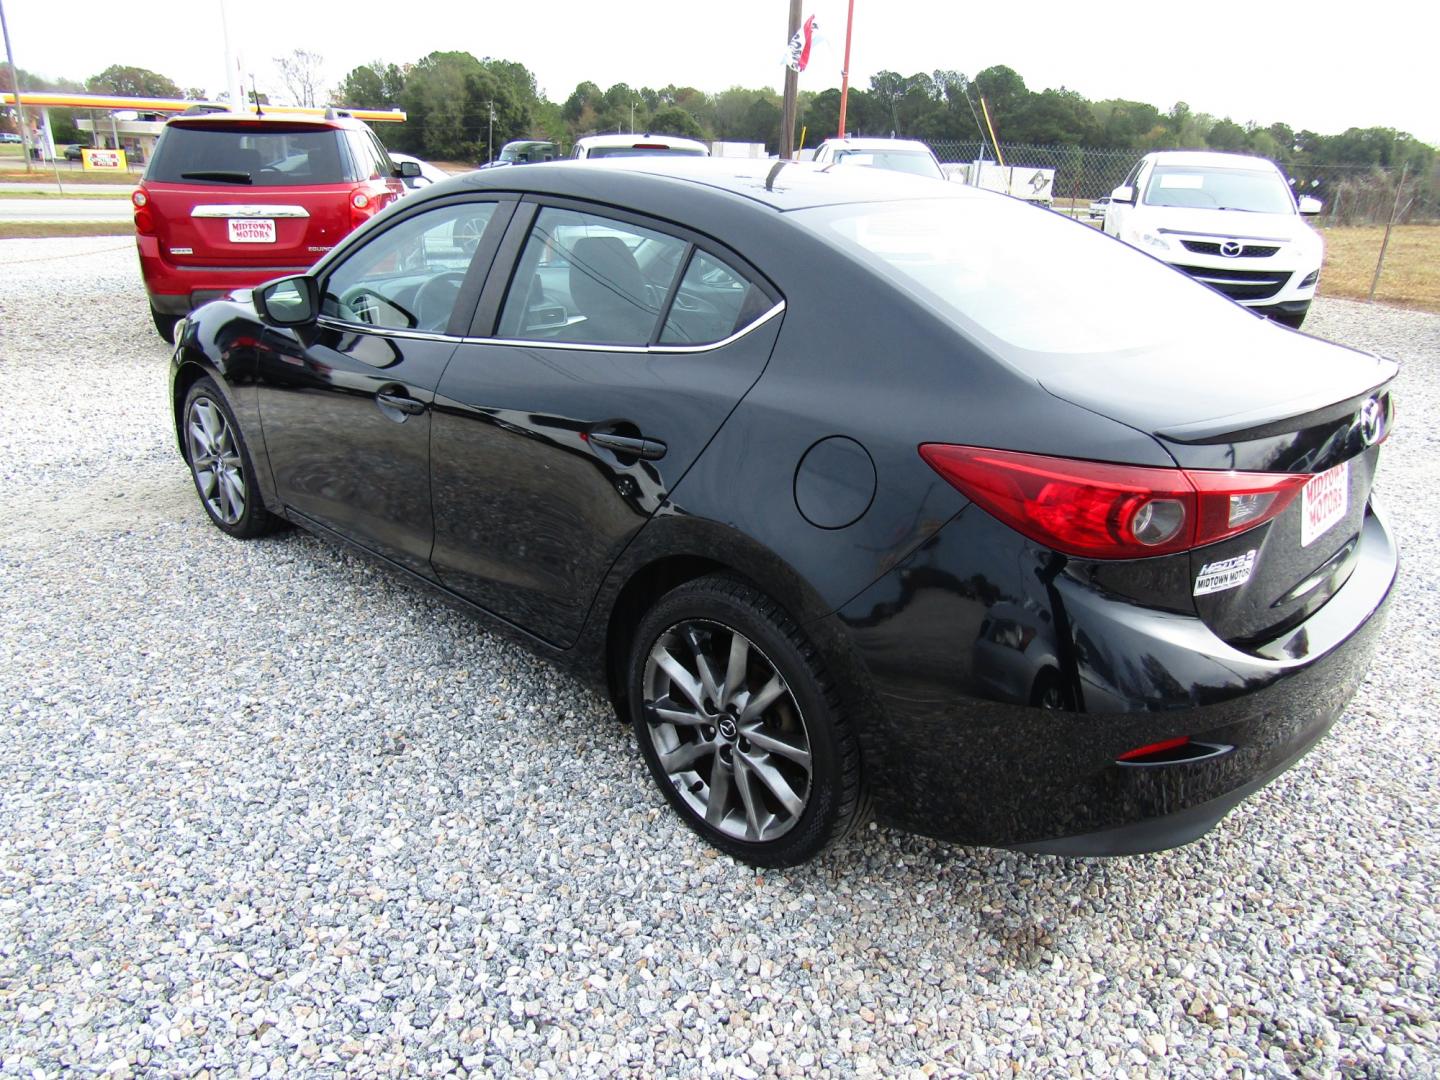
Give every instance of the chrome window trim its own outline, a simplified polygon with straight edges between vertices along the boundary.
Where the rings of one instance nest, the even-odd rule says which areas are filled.
[[[194,207],[191,212],[192,218],[307,218],[311,216],[303,206],[283,204],[203,204]]]
[[[452,343],[457,344],[468,339],[450,335],[356,323],[350,323],[322,315],[316,318],[317,324],[333,330],[350,333],[361,333],[409,339]]]
[[[725,338],[713,342],[696,345],[657,344],[651,345],[618,345],[578,342],[567,342],[539,339],[520,339],[473,337],[459,339],[470,344],[498,345],[522,348],[536,348],[617,353],[654,354],[688,354],[701,353],[725,347],[733,343],[782,313],[786,307],[785,301],[781,300],[750,323]]]

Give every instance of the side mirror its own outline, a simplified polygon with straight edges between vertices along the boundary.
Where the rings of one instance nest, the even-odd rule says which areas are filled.
[[[1311,196],[1301,196],[1298,200],[1298,211],[1301,215],[1308,216],[1314,216],[1320,214],[1323,209],[1323,204],[1321,200]]]
[[[400,178],[416,178],[421,176],[420,166],[417,162],[409,161],[403,161],[398,164],[397,173]]]
[[[307,275],[299,275],[292,277],[279,279],[256,289],[253,294],[255,306],[262,319],[271,324],[284,327],[300,326],[313,322],[318,314],[318,287],[316,281]]]
[[[1123,185],[1113,190],[1110,198],[1112,204],[1121,204],[1136,205],[1136,190],[1131,186],[1127,185]]]

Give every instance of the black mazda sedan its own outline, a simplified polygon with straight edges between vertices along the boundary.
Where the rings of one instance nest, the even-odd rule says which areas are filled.
[[[1278,328],[1159,262],[1082,225],[994,194],[896,174],[788,163],[636,160],[481,171],[404,200],[359,230],[306,273],[205,305],[184,324],[172,362],[172,402],[180,446],[213,524],[241,540],[290,522],[363,551],[594,679],[630,721],[659,790],[688,824],[715,847],[762,866],[806,860],[873,811],[884,822],[959,842],[1074,854],[1136,854],[1191,841],[1307,751],[1335,720],[1363,677],[1399,560],[1369,493],[1391,418],[1392,363]]]

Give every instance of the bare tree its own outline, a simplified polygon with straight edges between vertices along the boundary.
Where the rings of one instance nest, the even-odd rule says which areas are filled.
[[[323,83],[323,55],[296,48],[289,56],[275,58],[274,62],[290,97],[300,106],[313,107],[317,105],[317,94]]]

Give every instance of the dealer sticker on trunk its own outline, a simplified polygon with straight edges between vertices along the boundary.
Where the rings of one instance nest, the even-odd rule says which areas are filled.
[[[1240,555],[1204,565],[1197,577],[1194,588],[1194,595],[1199,596],[1235,588],[1244,584],[1251,578],[1257,554],[1257,550],[1253,549]]]
[[[1304,487],[1302,493],[1302,513],[1301,546],[1308,546],[1346,516],[1348,509],[1349,463],[1345,462],[1315,476]]]

